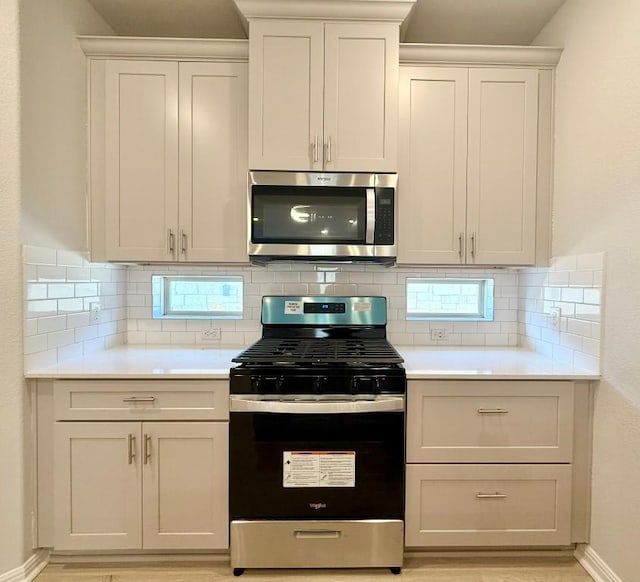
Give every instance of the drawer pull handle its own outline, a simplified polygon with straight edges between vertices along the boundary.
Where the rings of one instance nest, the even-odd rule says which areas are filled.
[[[135,449],[135,442],[136,438],[133,434],[129,434],[128,437],[128,464],[131,465],[136,456]]]
[[[293,532],[296,539],[335,539],[340,538],[341,532],[337,530],[297,530]]]
[[[507,495],[505,494],[501,494],[497,492],[492,494],[485,494],[480,492],[476,494],[476,498],[479,499],[502,499],[507,497]]]
[[[156,398],[152,396],[148,396],[150,397],[132,397],[124,398],[122,401],[125,403],[136,403],[147,402],[151,403],[155,402]]]
[[[506,409],[498,408],[478,408],[477,411],[480,414],[507,414],[510,412]]]

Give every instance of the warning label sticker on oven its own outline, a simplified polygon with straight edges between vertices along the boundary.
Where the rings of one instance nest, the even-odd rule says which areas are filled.
[[[284,312],[286,314],[299,314],[303,312],[302,301],[285,301]]]
[[[299,488],[304,487],[355,487],[355,451],[283,451],[283,487]]]
[[[356,302],[353,306],[353,310],[357,312],[367,312],[371,311],[372,306],[370,303],[360,302]]]

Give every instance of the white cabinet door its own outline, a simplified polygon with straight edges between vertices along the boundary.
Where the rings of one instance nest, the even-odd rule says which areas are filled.
[[[252,21],[250,38],[249,167],[255,170],[288,170],[369,171],[392,172],[396,170],[397,129],[398,26],[390,24],[330,23],[302,21]]]
[[[247,262],[246,212],[247,194],[247,110],[248,106],[247,65],[243,63],[179,63],[180,110],[180,132],[179,243],[177,247],[180,260],[192,261]]]
[[[536,226],[538,151],[538,69],[455,68],[414,66],[401,68],[400,95],[400,149],[398,262],[411,264],[528,265],[536,262]]]
[[[228,423],[159,422],[143,424],[144,530],[144,549],[223,549],[228,547]]]
[[[555,546],[568,545],[571,541],[571,464],[485,465],[416,464],[407,466],[407,483],[405,519],[405,542],[408,547],[501,546]]]
[[[54,427],[54,541],[56,550],[119,550],[140,548],[142,544],[142,519],[140,453],[140,424],[136,422],[113,423],[91,422],[58,423]]]
[[[365,171],[396,172],[397,132],[397,90],[399,61],[398,50],[399,27],[391,24],[331,23],[325,25],[325,77],[324,98],[325,168],[330,171]]]
[[[106,62],[105,75],[105,171],[106,255],[109,260],[146,260],[165,261],[175,259],[176,231],[178,208],[178,67],[176,63],[123,61]]]
[[[286,21],[270,22],[252,21],[250,39],[250,84],[249,117],[250,136],[249,141],[249,167],[255,170],[299,170],[322,169],[323,120],[324,26],[323,22],[310,22]]]
[[[478,69],[469,70],[469,110],[467,208],[468,262],[475,264],[535,264],[535,259],[538,111],[538,71],[534,69]]]
[[[471,462],[518,463],[568,463],[572,460],[574,383],[569,381],[515,381],[409,380],[407,392],[407,462],[412,463],[467,463]]]
[[[401,67],[400,76],[400,119],[398,217],[398,262],[412,264],[457,264],[465,261],[467,135],[467,100],[468,70],[464,68],[426,67]]]

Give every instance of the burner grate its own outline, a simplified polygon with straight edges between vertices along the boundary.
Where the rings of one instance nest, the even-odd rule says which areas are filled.
[[[263,338],[233,359],[234,362],[253,363],[348,363],[365,362],[388,363],[401,363],[403,359],[386,339],[323,339],[319,338],[307,339],[293,339]]]

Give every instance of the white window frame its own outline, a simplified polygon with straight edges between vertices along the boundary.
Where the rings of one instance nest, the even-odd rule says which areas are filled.
[[[152,275],[152,296],[153,300],[152,317],[156,319],[243,319],[244,301],[244,280],[242,276],[238,276],[178,275]],[[208,282],[241,284],[242,292],[241,300],[242,306],[240,311],[201,310],[193,311],[180,311],[170,308],[170,288],[172,282],[188,282],[199,283]],[[155,289],[155,285],[160,285],[160,290]]]
[[[407,302],[406,313],[406,320],[447,321],[493,321],[494,317],[494,291],[495,283],[493,278],[472,278],[420,277],[407,277],[406,282],[406,298]],[[409,299],[410,285],[423,284],[437,285],[456,284],[469,284],[471,283],[476,284],[480,287],[479,292],[478,308],[475,313],[468,314],[424,311],[420,312],[415,311],[410,314],[408,305]]]

